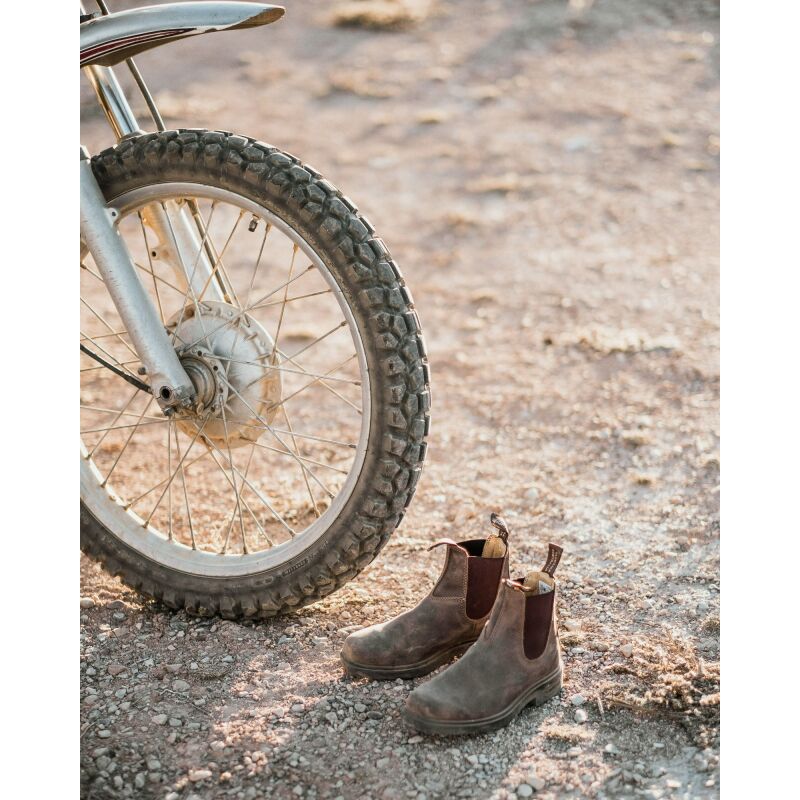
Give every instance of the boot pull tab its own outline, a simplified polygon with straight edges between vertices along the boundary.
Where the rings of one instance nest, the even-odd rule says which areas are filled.
[[[559,563],[564,549],[552,543],[549,543],[548,556],[546,561],[541,571],[547,574],[552,578]]]
[[[493,512],[492,511],[490,518],[491,523],[498,531],[498,535],[505,544],[507,544],[508,538],[510,531],[507,525],[501,516]]]

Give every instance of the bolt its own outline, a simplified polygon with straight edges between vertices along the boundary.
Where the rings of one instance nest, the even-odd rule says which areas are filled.
[[[140,375],[146,375],[147,371],[146,367],[142,365],[143,366],[138,367],[137,372]]]

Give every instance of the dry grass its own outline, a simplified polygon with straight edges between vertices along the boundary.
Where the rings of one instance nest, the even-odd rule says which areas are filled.
[[[390,30],[408,27],[423,21],[430,13],[432,5],[431,0],[347,0],[336,5],[332,19],[334,26],[358,27],[375,30]]]
[[[645,715],[659,715],[677,719],[691,720],[696,727],[700,739],[719,725],[720,671],[718,662],[708,663],[699,657],[689,642],[668,630],[656,638],[641,639],[635,644],[633,656],[605,667],[607,672],[632,676],[633,680],[625,683],[621,680],[604,683],[599,694],[607,708],[623,708]]]

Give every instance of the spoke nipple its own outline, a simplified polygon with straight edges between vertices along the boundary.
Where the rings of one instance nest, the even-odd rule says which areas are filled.
[[[251,220],[248,227],[249,232],[253,232],[256,230],[258,223],[258,219],[254,216]]]

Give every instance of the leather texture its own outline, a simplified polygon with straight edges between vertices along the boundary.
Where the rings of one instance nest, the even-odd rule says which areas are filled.
[[[433,590],[415,607],[387,621],[373,625],[348,636],[342,648],[342,658],[346,664],[383,669],[412,668],[462,645],[468,645],[478,637],[488,618],[502,577],[508,575],[508,547],[504,557],[483,559],[480,555],[485,539],[457,543],[447,540],[438,544],[446,546],[445,563]]]
[[[490,617],[478,640],[461,659],[410,694],[406,703],[407,712],[416,717],[439,722],[474,722],[501,714],[532,689],[562,669],[555,615],[555,591],[532,597],[507,581],[503,581]],[[537,609],[550,609],[546,617],[539,614],[530,617],[532,638],[526,638],[526,605],[528,600],[538,598],[549,601],[536,605]],[[526,652],[526,639],[535,651],[543,641],[542,651],[531,659]]]

